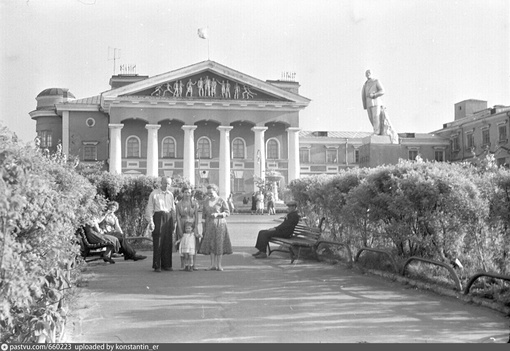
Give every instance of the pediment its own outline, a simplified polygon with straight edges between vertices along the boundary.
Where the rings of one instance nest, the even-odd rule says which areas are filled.
[[[105,92],[103,95],[105,99],[110,100],[129,98],[153,99],[158,100],[164,99],[181,101],[194,100],[205,101],[210,100],[219,101],[223,100],[234,101],[258,101],[287,103],[307,105],[310,100],[299,95],[280,88],[274,85],[241,73],[212,61],[205,61],[200,63],[153,77]]]

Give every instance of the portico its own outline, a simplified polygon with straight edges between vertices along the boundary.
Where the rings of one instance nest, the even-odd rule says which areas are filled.
[[[297,91],[297,83],[293,85],[287,82],[279,88],[277,83],[267,83],[245,75],[211,61],[205,61],[199,64],[151,78],[141,80],[103,93],[101,97],[101,108],[109,114],[109,169],[112,173],[145,174],[150,176],[179,175],[189,180],[192,185],[196,185],[197,168],[206,174],[206,182],[218,184],[221,196],[228,196],[234,186],[247,186],[256,189],[254,178],[263,178],[270,160],[271,168],[283,174],[288,182],[299,177],[299,111],[308,105],[309,100],[290,90],[289,85]],[[222,85],[221,93],[211,88],[205,93],[199,93],[193,84],[185,96],[178,91],[179,82],[197,82],[201,79]],[[233,90],[231,94],[226,93],[227,81]],[[177,81],[177,93],[171,89]]]

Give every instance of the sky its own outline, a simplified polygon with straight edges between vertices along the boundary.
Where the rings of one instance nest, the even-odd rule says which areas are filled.
[[[0,5],[0,78],[0,121],[25,142],[35,139],[35,123],[28,114],[36,108],[36,96],[46,88],[68,88],[78,99],[93,96],[109,89],[109,80],[121,64],[136,65],[136,74],[152,76],[165,73],[209,59],[264,81],[282,79],[282,72],[295,72],[301,95],[311,100],[310,105],[300,112],[300,128],[309,131],[373,131],[362,104],[361,93],[367,68],[383,84],[386,93],[382,98],[392,125],[397,132],[429,133],[454,120],[454,104],[467,99],[486,100],[489,108],[495,105],[510,105],[510,32],[509,27],[510,1],[504,0],[172,0],[1,0]],[[197,37],[197,28],[208,28],[208,40]],[[113,48],[120,50],[120,58],[113,61]]]

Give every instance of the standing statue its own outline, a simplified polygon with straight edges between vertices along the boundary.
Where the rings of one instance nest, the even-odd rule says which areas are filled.
[[[362,93],[362,101],[364,109],[367,110],[368,116],[374,130],[374,134],[379,135],[389,135],[392,143],[398,143],[398,135],[394,130],[386,114],[385,108],[380,98],[385,92],[383,86],[378,80],[373,78],[370,70],[368,70],[364,73],[367,79],[363,86]]]

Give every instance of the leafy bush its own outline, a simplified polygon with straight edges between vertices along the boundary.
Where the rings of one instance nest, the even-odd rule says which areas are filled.
[[[80,254],[75,235],[76,228],[81,225],[90,217],[89,210],[94,206],[95,190],[85,178],[77,174],[61,153],[50,155],[28,145],[21,144],[6,128],[0,127],[0,143],[3,147],[0,151],[0,277],[0,342],[23,342],[46,341],[55,342],[65,320],[65,300],[75,277],[75,258]]]

